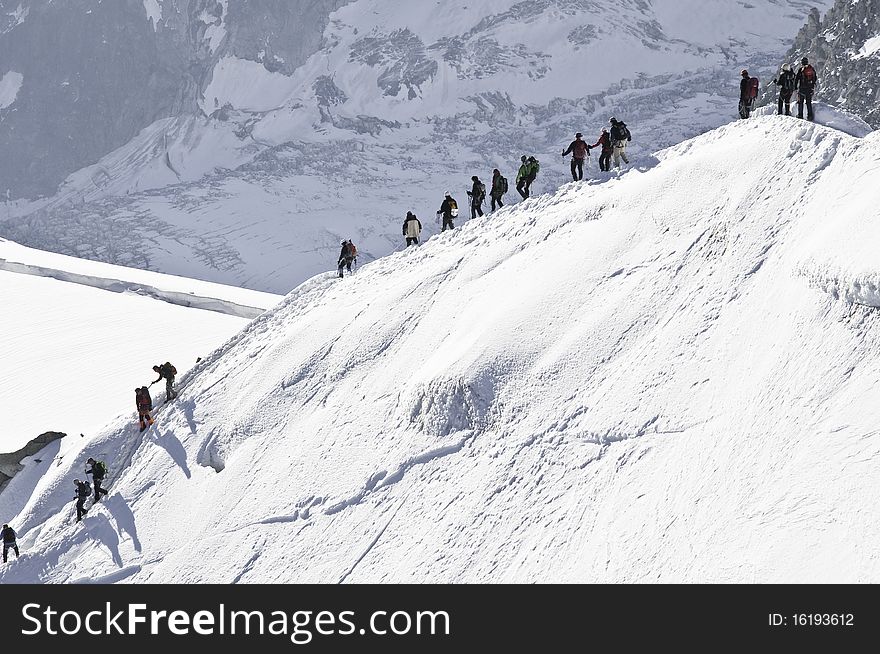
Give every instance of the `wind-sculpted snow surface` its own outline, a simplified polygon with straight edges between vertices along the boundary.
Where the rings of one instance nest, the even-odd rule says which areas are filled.
[[[873,473],[880,459],[880,413],[874,391],[880,382],[878,313],[815,281],[878,277],[872,225],[877,223],[876,190],[865,182],[880,170],[880,140],[873,134],[863,140],[782,117],[762,117],[726,127],[660,153],[656,165],[603,183],[574,183],[372,263],[341,281],[329,273],[310,280],[193,369],[177,402],[159,411],[157,424],[142,436],[120,420],[45,475],[38,493],[13,522],[26,554],[0,571],[0,581],[248,582],[877,582],[878,490]],[[74,525],[68,490],[86,455],[100,451],[113,471],[109,498]],[[851,243],[863,243],[855,260],[848,254]]]
[[[173,78],[186,81],[175,112],[162,93],[145,104],[156,112],[153,121],[133,125],[127,112],[115,118],[115,127],[126,130],[132,140],[68,177],[53,197],[7,203],[0,234],[33,247],[282,294],[335,263],[335,249],[341,238],[353,238],[370,257],[383,256],[402,246],[399,227],[407,211],[414,211],[434,234],[432,219],[447,189],[462,200],[472,174],[489,181],[496,166],[514,183],[521,154],[535,154],[543,166],[534,190],[545,193],[572,179],[560,154],[579,130],[593,144],[612,115],[627,121],[634,135],[629,154],[638,158],[724,124],[736,115],[739,68],[746,66],[768,80],[810,7],[827,8],[832,0],[758,0],[744,5],[722,0],[480,0],[473,2],[402,3],[398,0],[320,0],[292,19],[289,2],[253,3],[190,0],[184,13],[158,2],[135,5],[142,39],[178,42],[178,30],[188,28],[185,52],[197,60]],[[16,104],[32,102],[27,83],[37,72],[19,67],[26,80]],[[162,52],[174,72],[186,57],[170,47]],[[598,177],[598,157],[591,158],[587,175]],[[112,11],[104,2],[102,20]],[[505,201],[520,199],[512,190]]]

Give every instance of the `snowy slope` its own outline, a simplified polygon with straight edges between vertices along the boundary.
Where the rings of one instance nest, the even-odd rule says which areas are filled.
[[[878,582],[880,574],[874,546],[878,538],[876,469],[880,456],[880,409],[874,399],[880,378],[876,249],[877,189],[866,181],[880,173],[880,139],[875,133],[861,140],[824,127],[778,116],[735,123],[660,153],[655,167],[599,183],[572,184],[365,267],[342,283],[326,274],[313,278],[194,369],[181,400],[161,414],[158,425],[140,437],[124,419],[113,423],[40,481],[39,492],[14,521],[27,555],[0,571],[0,581],[263,582],[649,582]],[[107,457],[114,474],[111,497],[80,525],[72,524],[70,487],[86,456],[96,451]]]
[[[54,197],[9,204],[0,234],[32,246],[96,259],[279,293],[334,265],[339,238],[354,237],[367,261],[400,247],[400,224],[409,209],[430,223],[447,189],[462,199],[472,173],[488,180],[496,166],[513,182],[521,153],[534,153],[544,165],[535,189],[544,193],[570,180],[561,152],[579,129],[593,143],[612,114],[625,119],[635,135],[630,154],[636,159],[723,124],[735,116],[739,69],[746,66],[762,76],[775,68],[810,7],[827,8],[831,0],[761,0],[746,4],[717,0],[528,0],[483,0],[466,4],[444,0],[427,5],[393,0],[355,0],[329,14],[321,45],[290,70],[267,54],[252,58],[220,43],[200,84],[200,115],[164,118],[144,129],[129,143],[69,177]],[[259,23],[245,21],[242,31],[259,31]],[[99,232],[113,247],[94,242]],[[211,26],[225,29],[225,17]]]
[[[0,304],[5,308],[0,317],[0,358],[5,363],[0,370],[0,452],[13,452],[42,432],[57,431],[73,435],[88,434],[122,412],[131,418],[134,387],[153,381],[152,365],[172,359],[183,375],[199,357],[207,354],[248,324],[249,320],[279,302],[277,296],[88,261],[34,250],[0,239]]]

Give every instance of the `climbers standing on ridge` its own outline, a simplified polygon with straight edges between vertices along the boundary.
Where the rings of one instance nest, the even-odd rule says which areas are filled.
[[[143,386],[135,389],[136,403],[139,419],[140,432],[144,432],[149,425],[153,425],[154,421],[151,416],[151,412],[153,408],[151,396],[147,387]]]
[[[422,228],[421,222],[419,220],[412,212],[407,212],[406,218],[403,224],[403,235],[406,239],[406,243],[407,247],[419,244],[419,239]]]
[[[17,559],[20,554],[16,539],[17,538],[16,531],[7,524],[3,524],[2,532],[1,532],[3,544],[3,562],[6,563],[8,556],[8,550],[13,549]]]
[[[338,278],[344,278],[344,269],[351,273],[352,271],[352,266],[357,256],[357,249],[350,239],[341,241],[341,250],[338,262]]]
[[[492,188],[490,193],[491,197],[491,210],[494,212],[498,208],[503,208],[503,203],[502,198],[508,191],[508,180],[502,175],[497,167],[493,172]]]
[[[562,154],[563,158],[572,153],[571,172],[574,181],[579,181],[583,180],[584,172],[584,165],[585,159],[589,156],[590,148],[582,139],[583,134],[579,132],[575,134],[575,139]]]
[[[486,189],[485,184],[481,182],[477,176],[472,176],[473,185],[471,190],[467,191],[468,196],[470,197],[471,209],[471,219],[474,220],[478,216],[482,217],[483,215],[482,205],[486,195]]]
[[[812,104],[813,96],[818,79],[815,69],[809,62],[808,58],[804,57],[801,62],[802,66],[798,72],[795,81],[795,87],[798,91],[798,118],[803,120],[803,109],[805,101],[807,106],[807,120],[814,121],[814,112]]]
[[[624,122],[611,117],[609,121],[611,125],[610,137],[615,168],[619,169],[621,158],[626,164],[630,164],[626,154],[626,149],[628,144],[631,140],[631,134],[628,128]]]
[[[75,495],[74,497],[77,501],[76,505],[77,515],[77,522],[81,521],[84,514],[85,514],[89,511],[84,507],[85,500],[91,495],[91,489],[88,482],[83,482],[78,479],[74,479],[75,490]]]
[[[108,469],[103,461],[96,461],[93,457],[88,457],[87,462],[91,467],[84,472],[88,475],[91,475],[93,479],[94,495],[94,502],[98,502],[102,495],[107,495],[108,491],[100,487]]]
[[[739,111],[740,118],[744,119],[748,119],[753,109],[758,96],[759,88],[759,80],[755,77],[751,77],[745,68],[741,72]]]
[[[591,150],[598,147],[601,147],[601,151],[599,159],[600,172],[609,172],[611,167],[611,160],[613,151],[613,147],[608,129],[603,127],[599,138],[596,144],[589,146]]]
[[[458,216],[458,206],[456,201],[448,191],[445,195],[445,199],[441,205],[440,209],[437,213],[438,217],[442,217],[442,227],[441,231],[445,232],[448,229],[453,230],[454,226],[453,219]]]
[[[779,87],[778,110],[778,115],[783,115],[784,108],[784,115],[791,116],[790,106],[792,97],[796,84],[796,78],[795,74],[791,69],[791,65],[786,62],[783,66],[778,78],[773,78],[773,83]]]
[[[151,368],[160,376],[149,385],[151,386],[159,382],[164,378],[166,381],[166,397],[165,402],[167,403],[176,398],[177,394],[173,387],[174,381],[178,370],[169,362],[159,365],[155,365]]]

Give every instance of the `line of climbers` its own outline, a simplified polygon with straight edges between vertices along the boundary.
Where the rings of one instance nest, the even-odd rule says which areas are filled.
[[[798,91],[797,108],[797,118],[804,119],[804,105],[806,104],[808,121],[813,121],[815,117],[812,101],[818,81],[818,77],[814,67],[810,64],[807,57],[803,57],[801,61],[801,67],[795,75],[790,63],[784,63],[778,76],[770,82],[779,88],[778,107],[777,115],[791,116],[790,106],[794,91]],[[759,78],[750,76],[748,70],[743,69],[741,72],[739,114],[742,119],[748,119],[755,107],[760,87]]]
[[[575,133],[575,139],[562,153],[563,158],[571,155],[571,174],[574,181],[583,181],[585,164],[593,149],[600,148],[599,165],[600,172],[611,172],[612,163],[618,170],[622,162],[630,164],[626,151],[633,138],[625,122],[610,117],[610,128],[603,128],[596,143],[591,145],[586,143],[581,132]],[[798,91],[798,118],[803,118],[803,108],[806,103],[807,120],[814,121],[813,97],[818,80],[817,72],[805,56],[801,61],[802,65],[796,75],[788,63],[784,64],[778,76],[770,82],[779,86],[778,115],[791,115],[790,104],[794,92]],[[741,75],[739,106],[739,116],[744,119],[751,117],[760,91],[759,79],[751,76],[744,68]],[[533,156],[523,155],[516,179],[516,189],[524,200],[531,196],[531,188],[540,170],[540,162]],[[446,192],[444,199],[437,213],[437,220],[442,232],[455,229],[455,221],[459,216],[459,205],[450,192]],[[486,186],[477,175],[471,177],[472,185],[468,191],[471,219],[484,216],[483,205],[487,196]],[[492,212],[504,207],[504,197],[509,190],[508,179],[496,168],[493,173],[491,189],[489,193]],[[406,247],[419,244],[423,225],[414,212],[408,211],[402,227],[402,234],[406,241]],[[342,279],[344,269],[350,273],[357,256],[357,249],[350,239],[342,241],[342,250],[338,262],[338,276]]]
[[[80,522],[88,511],[85,507],[85,502],[91,495],[94,487],[94,496],[93,505],[99,501],[101,497],[107,495],[108,491],[101,486],[108,472],[106,464],[102,461],[89,457],[87,463],[89,467],[85,470],[85,474],[92,477],[92,483],[75,478],[73,481],[75,488],[74,498],[76,502],[76,522]],[[21,555],[17,541],[17,535],[14,529],[8,524],[4,524],[1,533],[3,544],[3,562],[7,563],[9,550],[13,550],[17,558]]]
[[[94,493],[93,505],[109,492],[101,486],[108,473],[108,467],[104,461],[90,457],[86,460],[88,465],[84,475],[93,477],[91,482],[77,478],[73,480],[75,489],[74,498],[76,502],[76,521],[80,522],[88,511],[85,507],[86,500]],[[140,432],[144,432],[150,426],[154,424],[154,418],[152,417],[153,403],[148,386],[142,386],[135,389],[136,405]],[[151,367],[160,376],[148,385],[151,387],[164,379],[166,383],[165,404],[177,398],[178,393],[174,386],[177,370],[175,366],[169,362]],[[3,563],[7,562],[9,550],[13,550],[18,558],[19,552],[15,530],[5,523],[1,532],[3,543]]]
[[[620,168],[620,160],[629,165],[626,149],[633,137],[625,123],[613,117],[609,119],[611,129],[603,128],[597,142],[591,146],[582,141],[583,133],[577,132],[575,140],[561,156],[572,155],[571,170],[574,181],[583,181],[585,161],[593,148],[602,148],[599,160],[600,172],[610,172],[612,156],[616,168]],[[524,200],[530,198],[532,185],[540,172],[540,162],[533,156],[523,155],[516,179],[516,189]],[[441,226],[441,232],[454,229],[456,220],[459,216],[459,205],[450,192],[446,192],[444,199],[437,213],[437,221]],[[487,196],[486,186],[477,175],[471,177],[472,187],[466,191],[469,199],[471,219],[484,216],[483,205]],[[493,171],[491,188],[488,194],[492,212],[504,207],[504,197],[509,191],[508,181],[496,167]],[[346,270],[351,274],[357,255],[357,248],[349,238],[341,241],[342,249],[337,263],[338,277],[343,278]],[[401,232],[408,246],[419,244],[423,225],[415,214],[408,210]]]

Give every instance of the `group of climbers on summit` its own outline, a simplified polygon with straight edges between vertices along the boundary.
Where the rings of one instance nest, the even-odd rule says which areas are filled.
[[[801,62],[801,67],[796,74],[789,63],[784,63],[778,76],[773,79],[771,83],[775,84],[779,89],[777,114],[791,116],[790,106],[794,92],[798,92],[797,105],[797,118],[804,119],[804,105],[806,105],[808,121],[814,121],[815,117],[812,101],[818,81],[818,76],[815,69],[809,62],[808,57],[802,57]],[[759,92],[760,84],[757,77],[752,77],[747,70],[743,69],[741,73],[739,111],[740,118],[748,119],[755,107]]]

